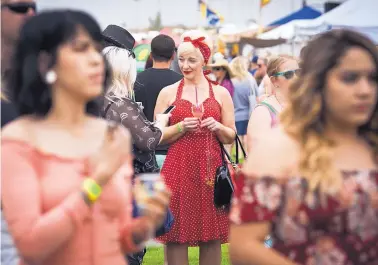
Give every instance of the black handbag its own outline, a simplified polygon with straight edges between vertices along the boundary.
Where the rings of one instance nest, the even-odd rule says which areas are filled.
[[[222,164],[221,166],[217,168],[215,177],[214,192],[214,203],[217,208],[228,208],[231,202],[232,195],[234,191],[234,183],[235,171],[239,169],[239,144],[245,159],[246,157],[246,153],[238,136],[237,135],[235,140],[236,146],[236,158],[234,162],[232,160],[230,155],[225,149],[223,144],[218,140],[221,148]]]

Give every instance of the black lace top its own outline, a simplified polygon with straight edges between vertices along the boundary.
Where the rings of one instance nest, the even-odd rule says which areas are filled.
[[[153,125],[145,116],[142,110],[136,102],[130,99],[126,98],[123,99],[111,98],[113,100],[105,99],[104,109],[107,113],[104,113],[106,119],[121,123],[125,127],[130,131],[133,140],[134,166],[135,174],[150,172],[159,172],[159,168],[156,161],[155,150],[159,143],[162,136],[161,130]]]

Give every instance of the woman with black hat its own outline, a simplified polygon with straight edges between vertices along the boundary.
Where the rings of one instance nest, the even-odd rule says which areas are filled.
[[[132,50],[135,41],[131,34],[126,30],[116,25],[110,25],[104,30],[103,34],[105,41],[105,46],[103,53],[112,69],[112,74],[111,83],[105,95],[104,116],[109,120],[113,120],[119,122],[131,132],[134,142],[134,152],[135,158],[134,165],[136,174],[148,172],[159,172],[155,157],[155,149],[159,144],[163,134],[163,128],[167,123],[169,118],[169,114],[161,114],[157,115],[157,121],[154,123],[149,122],[145,116],[140,105],[134,101],[134,93],[133,88],[137,73],[135,56]]]
[[[134,99],[134,85],[137,73],[135,56],[132,50],[135,43],[133,36],[124,28],[114,25],[110,25],[104,30],[103,34],[105,45],[103,52],[112,69],[112,76],[110,85],[105,95],[104,111],[103,115],[106,119],[115,121],[120,123],[130,131],[133,140],[134,166],[134,171],[135,175],[143,173],[152,173],[161,172],[156,160],[155,151],[161,140],[163,135],[163,128],[168,122],[169,114],[158,114],[156,123],[151,123],[145,116],[142,108]],[[141,265],[146,250],[127,256],[130,265]],[[157,235],[164,233],[165,229],[159,229]],[[167,220],[174,220],[169,216]],[[137,208],[136,203],[133,208]]]

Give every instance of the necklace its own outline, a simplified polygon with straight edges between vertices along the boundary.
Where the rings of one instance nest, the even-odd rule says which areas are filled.
[[[211,175],[212,161],[213,158],[212,157],[211,149],[212,145],[212,138],[213,134],[211,131],[207,131],[209,132],[206,132],[207,144],[207,166],[206,179],[205,183],[210,187],[214,187],[215,182],[214,178],[215,177]]]

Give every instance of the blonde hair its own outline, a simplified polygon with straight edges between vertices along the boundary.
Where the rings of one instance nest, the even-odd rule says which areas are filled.
[[[235,58],[234,58],[229,65],[230,69],[233,74],[237,79],[242,80],[248,77],[249,77],[250,73],[248,71],[248,64],[246,58],[242,57],[243,56],[239,56]]]
[[[198,30],[191,30],[183,33],[181,37],[181,42],[178,48],[177,53],[179,57],[181,53],[182,54],[191,52],[195,52],[204,60],[203,56],[199,50],[199,49],[194,46],[191,42],[184,42],[184,37],[189,37],[193,40],[194,40],[201,37],[205,37],[204,43],[210,48],[211,52],[213,48],[212,42],[210,38],[207,34],[202,31]]]
[[[269,77],[270,77],[280,72],[280,67],[287,61],[291,60],[298,61],[296,57],[290,55],[282,54],[282,55],[271,57],[268,62],[267,67],[267,73]]]
[[[112,70],[112,74],[111,83],[107,91],[106,96],[107,97],[111,96],[120,99],[127,97],[128,98],[134,98],[134,93],[133,89],[137,74],[136,65],[136,60],[130,55],[130,51],[126,49],[120,48],[114,46],[110,46],[103,49],[103,53],[109,64]]]
[[[304,112],[297,109],[312,88],[311,86],[315,83],[316,76],[312,74],[299,78],[290,88],[289,99],[289,103],[280,116],[280,121],[287,133],[300,140],[302,147],[302,154],[299,163],[299,169],[301,174],[308,179],[310,195],[318,188],[322,194],[335,194],[342,185],[342,180],[340,174],[332,166],[331,160],[334,143],[324,137],[314,130],[308,128],[319,116],[323,107],[322,98],[321,94],[312,95],[311,102],[311,109]],[[269,63],[269,75],[271,76],[278,72],[281,65],[287,60],[297,60],[296,58],[288,55],[283,55],[273,59]],[[322,202],[325,203],[325,197],[322,195]],[[300,112],[300,120],[298,120]],[[307,199],[311,199],[309,196]]]
[[[289,99],[289,103],[280,115],[280,122],[288,134],[299,140],[302,152],[299,162],[299,171],[308,181],[310,194],[319,189],[322,195],[322,203],[326,203],[324,194],[335,195],[342,185],[342,178],[340,172],[336,171],[332,164],[333,149],[335,145],[334,142],[326,138],[315,129],[309,127],[313,127],[316,122],[320,122],[319,118],[323,109],[322,95],[319,93],[311,95],[311,109],[299,109],[308,96],[311,86],[314,82],[315,76],[310,76],[296,81],[290,88]],[[319,124],[318,127],[323,126]],[[307,199],[311,199],[309,196]]]

